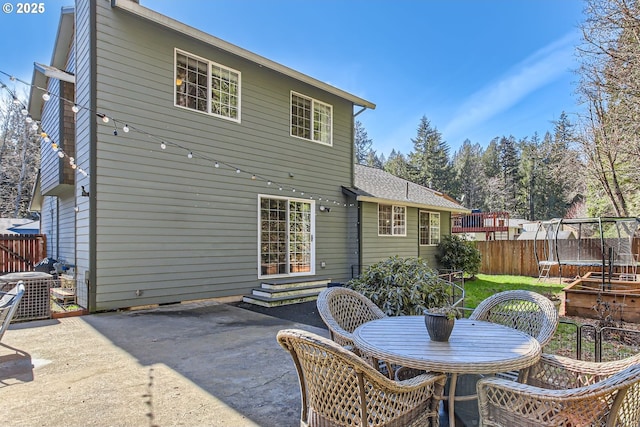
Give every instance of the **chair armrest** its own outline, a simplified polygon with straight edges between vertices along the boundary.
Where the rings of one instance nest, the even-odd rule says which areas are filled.
[[[595,383],[616,373],[632,365],[640,362],[640,354],[626,359],[608,362],[597,362],[581,361],[558,355],[543,354],[537,364],[533,365],[528,371],[527,384],[549,389],[563,389],[580,387]]]
[[[624,393],[619,394],[619,390],[625,390],[639,380],[640,366],[635,366],[599,382],[582,387],[559,390],[551,390],[530,385],[497,378],[484,378],[477,382],[478,404],[483,425],[492,426],[523,425],[557,426],[562,425],[570,426],[587,425],[605,425],[609,416],[616,417],[611,412],[619,408],[620,402],[616,403],[617,397],[624,398]]]

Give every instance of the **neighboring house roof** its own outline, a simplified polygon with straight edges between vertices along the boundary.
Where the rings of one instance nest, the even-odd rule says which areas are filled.
[[[137,1],[127,0],[112,0],[112,7],[118,8],[167,28],[190,36],[196,39],[234,54],[257,64],[301,81],[352,102],[356,105],[371,109],[375,109],[375,104],[371,102],[351,94],[335,87],[268,59],[199,30],[152,10],[142,6]]]
[[[344,189],[349,193],[355,196],[358,201],[362,201],[390,203],[400,203],[404,205],[456,212],[468,213],[470,210],[461,205],[445,194],[395,176],[381,169],[360,165],[354,165],[354,187]]]
[[[31,219],[9,218],[0,218],[0,234],[39,234],[39,221],[34,221]]]

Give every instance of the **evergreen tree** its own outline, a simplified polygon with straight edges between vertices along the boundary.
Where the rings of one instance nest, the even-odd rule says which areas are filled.
[[[526,219],[530,220],[545,219],[538,216],[540,207],[543,203],[541,199],[544,191],[543,184],[543,167],[541,159],[539,134],[535,133],[530,141],[525,138],[520,143],[520,166],[519,177],[520,175],[519,205],[521,208],[519,214]]]
[[[372,151],[373,141],[369,137],[361,122],[356,120],[354,124],[354,134],[355,156],[355,160],[357,164],[366,165],[371,160],[370,156]]]
[[[516,142],[514,136],[507,137],[502,137],[498,145],[498,155],[501,174],[501,178],[503,183],[503,195],[502,210],[513,213],[517,212],[518,208],[519,160],[520,160]]]
[[[453,186],[453,176],[452,167],[449,158],[449,148],[442,138],[441,134],[436,129],[431,127],[429,120],[423,116],[418,127],[416,139],[411,139],[415,147],[409,157],[409,161],[415,172],[414,172],[412,181],[424,186],[447,193],[450,193]]]
[[[384,164],[383,169],[387,172],[392,174],[396,176],[407,180],[411,180],[411,168],[407,160],[404,155],[398,152],[393,149],[389,156],[388,160]]]
[[[482,162],[483,150],[480,144],[472,144],[470,140],[466,139],[458,151],[453,155],[453,166],[456,176],[457,186],[458,192],[457,197],[465,207],[472,209],[482,209],[484,206],[485,191],[487,183]]]

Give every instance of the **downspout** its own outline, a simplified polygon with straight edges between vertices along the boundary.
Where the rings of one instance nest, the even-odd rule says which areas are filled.
[[[361,236],[362,232],[362,212],[361,205],[356,196],[355,200],[355,204],[357,211],[357,252],[358,250],[357,259],[357,266],[358,276],[362,273],[362,240]],[[352,175],[352,182],[351,184],[353,188],[355,185],[354,177],[355,175],[354,167],[355,163],[355,118],[368,108],[364,105],[360,110],[353,114],[352,119]],[[353,271],[352,274],[353,277]]]

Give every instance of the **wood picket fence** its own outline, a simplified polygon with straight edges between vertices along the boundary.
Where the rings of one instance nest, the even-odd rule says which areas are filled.
[[[47,256],[46,247],[46,235],[42,234],[34,235],[16,235],[0,234],[0,273],[3,274],[18,272],[33,271],[35,265]]]
[[[480,272],[486,274],[517,275],[535,277],[539,275],[538,265],[535,254],[537,249],[541,259],[544,259],[540,243],[536,246],[534,240],[495,240],[491,241],[479,241],[475,242],[476,246],[480,252],[482,261],[481,265]],[[583,275],[589,271],[599,272],[602,268],[596,266],[582,267],[574,265],[562,265],[562,277],[570,278]],[[636,238],[633,242],[632,253],[638,254],[640,239]],[[559,270],[558,266],[552,266],[549,275],[552,277],[559,277]]]

